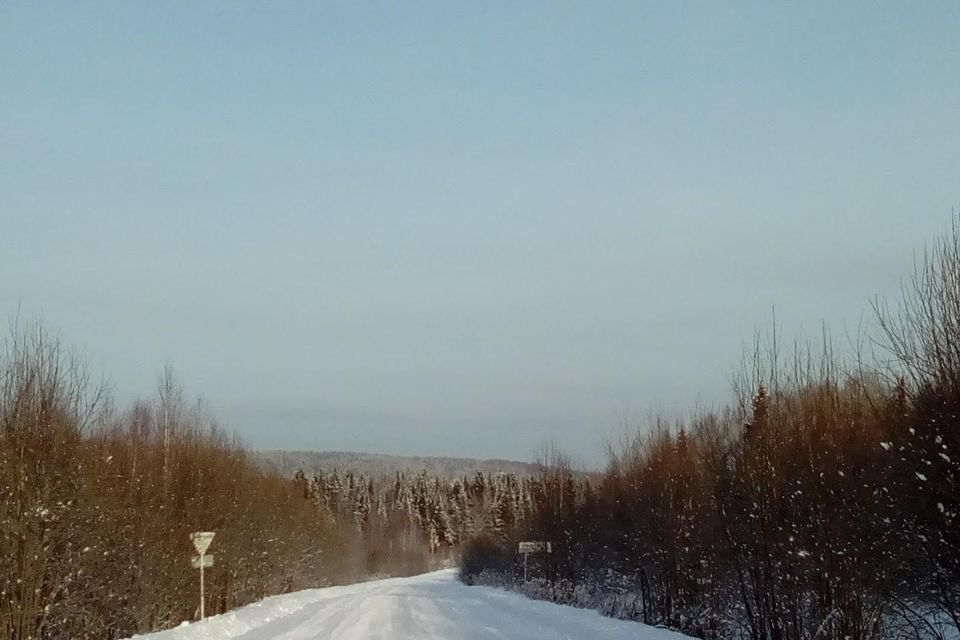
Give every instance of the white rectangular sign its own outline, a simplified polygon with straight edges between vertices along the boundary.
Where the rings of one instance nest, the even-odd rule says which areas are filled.
[[[198,553],[202,556],[209,547],[215,535],[215,532],[195,532],[190,534],[190,538]]]
[[[191,557],[191,564],[193,568],[208,568],[214,566],[214,558],[213,554],[206,554],[208,555],[196,556]]]
[[[552,546],[550,542],[534,541],[519,542],[518,552],[522,554],[542,552],[552,553]]]

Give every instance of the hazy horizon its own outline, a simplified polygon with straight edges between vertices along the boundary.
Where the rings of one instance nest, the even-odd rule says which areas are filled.
[[[309,7],[275,2],[261,12],[249,5],[210,2],[202,5],[12,4],[0,6],[0,223],[0,313],[43,321],[88,355],[92,370],[109,376],[118,402],[152,394],[163,365],[171,362],[188,396],[202,396],[219,419],[259,449],[329,450],[527,460],[547,440],[591,463],[627,421],[724,404],[743,344],[776,313],[783,337],[816,336],[826,321],[840,346],[866,316],[873,296],[895,298],[923,244],[950,226],[960,164],[959,5],[713,4],[656,5],[531,3],[505,9],[469,4]]]

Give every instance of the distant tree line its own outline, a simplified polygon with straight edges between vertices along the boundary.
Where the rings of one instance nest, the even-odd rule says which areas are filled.
[[[410,475],[423,471],[432,476],[443,478],[466,477],[473,478],[478,472],[486,474],[514,473],[520,476],[530,475],[538,469],[535,463],[496,459],[481,459],[431,456],[404,456],[344,451],[320,451],[267,450],[254,452],[254,458],[263,468],[291,478],[299,471],[310,477],[321,471],[340,470],[349,470],[356,475],[362,474],[377,481],[385,476],[393,477],[397,471]]]
[[[461,573],[465,582],[513,585],[537,597],[599,609],[605,614],[667,626],[701,638],[767,640],[864,640],[878,638],[944,638],[960,632],[960,233],[955,230],[927,250],[899,305],[876,304],[877,334],[870,341],[878,350],[877,365],[841,367],[825,339],[823,349],[798,348],[785,360],[775,337],[756,345],[736,381],[737,396],[729,408],[675,423],[654,418],[633,440],[610,452],[607,471],[588,481],[578,478],[562,458],[546,466],[540,490],[530,495],[530,513],[498,538],[480,534],[465,545]],[[516,543],[523,539],[552,541],[554,553],[537,557],[539,580],[521,586]]]

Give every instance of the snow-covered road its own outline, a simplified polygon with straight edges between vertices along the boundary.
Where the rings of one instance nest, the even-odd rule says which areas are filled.
[[[310,590],[269,598],[263,601],[205,621],[135,638],[157,640],[559,640],[690,640],[681,634],[635,623],[604,618],[595,612],[529,600],[521,596],[485,587],[468,587],[458,582],[454,571],[446,570],[409,578],[388,579],[347,586]]]

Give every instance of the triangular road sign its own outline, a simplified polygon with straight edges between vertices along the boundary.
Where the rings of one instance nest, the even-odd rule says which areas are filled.
[[[203,556],[205,552],[209,547],[215,535],[215,532],[195,532],[190,534],[190,538],[199,555]]]

